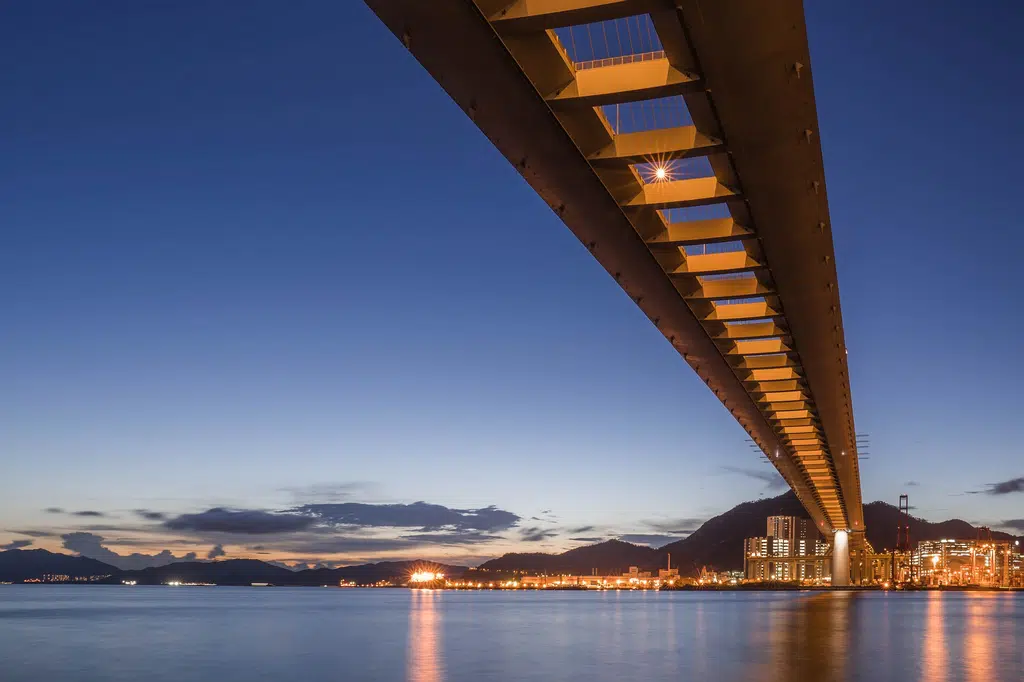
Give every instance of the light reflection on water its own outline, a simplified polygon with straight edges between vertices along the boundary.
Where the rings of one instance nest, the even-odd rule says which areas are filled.
[[[922,682],[944,682],[948,671],[947,652],[947,645],[945,641],[943,613],[943,595],[939,593],[929,593],[927,603],[925,618],[925,630],[924,637]]]
[[[710,680],[717,681],[948,682],[963,680],[1024,681],[1024,593],[713,593],[551,592],[545,593],[213,588],[134,588],[71,586],[0,586],[0,681],[93,682],[251,682],[255,680],[445,682],[514,680],[588,682]]]
[[[444,678],[444,671],[442,666],[443,654],[440,627],[440,618],[437,605],[443,592],[425,589],[411,591],[411,601],[409,613],[408,653],[407,678],[409,682],[441,682]]]

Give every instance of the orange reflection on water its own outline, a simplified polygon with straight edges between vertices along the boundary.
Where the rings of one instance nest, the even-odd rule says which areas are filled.
[[[442,592],[428,589],[412,589],[411,593],[407,663],[407,681],[412,682],[443,682],[444,672],[441,642],[439,602],[442,597]]]
[[[943,616],[943,594],[935,592],[930,592],[925,617],[924,639],[922,654],[923,659],[921,682],[944,682],[948,677],[947,645],[945,639]]]
[[[999,598],[989,594],[975,593],[968,596],[966,627],[967,631],[965,640],[964,657],[965,672],[970,680],[986,680],[993,679],[993,649],[990,630],[993,624],[990,620],[990,615],[996,610],[992,599]]]

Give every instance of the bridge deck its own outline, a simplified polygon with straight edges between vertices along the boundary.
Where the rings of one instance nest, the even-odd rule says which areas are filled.
[[[375,12],[524,177],[696,371],[778,469],[823,531],[864,528],[846,353],[804,19],[801,0],[675,0],[365,0]],[[601,22],[606,49],[598,55],[592,22]],[[576,42],[587,32],[589,54]],[[618,49],[606,36],[616,30]],[[637,106],[644,123],[636,126]]]

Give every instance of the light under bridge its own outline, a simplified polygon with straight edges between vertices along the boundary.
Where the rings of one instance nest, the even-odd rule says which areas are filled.
[[[862,552],[864,525],[853,408],[806,28],[801,0],[366,0],[367,4],[501,152],[647,316],[726,407],[788,483],[823,534],[833,539],[833,584],[846,585],[850,577],[850,551]]]

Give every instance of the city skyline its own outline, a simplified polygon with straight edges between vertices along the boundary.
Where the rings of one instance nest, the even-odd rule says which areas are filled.
[[[3,195],[12,228],[0,276],[12,330],[0,343],[8,389],[0,400],[12,426],[0,436],[6,472],[0,503],[0,543],[75,551],[349,561],[396,557],[475,559],[513,551],[562,549],[603,536],[678,538],[734,504],[785,488],[689,369],[548,210],[364,7],[302,6],[282,17],[269,2],[242,11],[217,8],[114,8],[87,16],[19,8],[21,31],[2,42],[38,57],[7,76],[22,108],[4,112],[13,131],[5,157],[19,160]],[[861,465],[865,502],[911,492],[916,514],[935,520],[955,517],[1020,533],[1024,478],[1012,423],[1019,366],[988,361],[990,339],[1015,339],[1021,329],[1006,282],[1021,236],[1008,230],[1005,244],[966,240],[973,224],[1000,226],[1011,213],[1010,196],[985,191],[1024,147],[1010,116],[1020,95],[1003,90],[1003,76],[1020,67],[1008,26],[993,7],[964,18],[936,10],[909,37],[901,32],[910,15],[872,23],[881,2],[856,9],[808,6],[808,22],[859,430],[870,433],[872,455]],[[954,87],[962,46],[939,41],[954,23],[971,49],[999,55],[1000,67]],[[951,131],[1001,130],[1003,145],[939,144]],[[927,45],[942,66],[913,59]],[[373,60],[373,74],[338,67]],[[190,42],[155,41],[159,35],[189,35]],[[982,110],[964,102],[1003,102]]]

